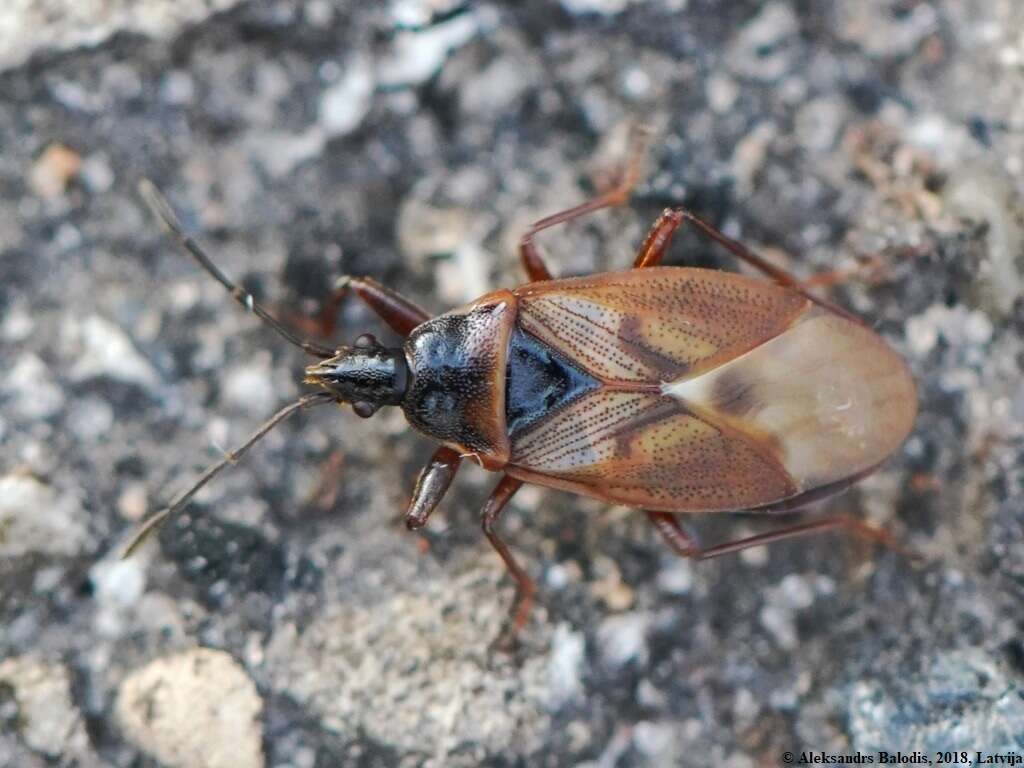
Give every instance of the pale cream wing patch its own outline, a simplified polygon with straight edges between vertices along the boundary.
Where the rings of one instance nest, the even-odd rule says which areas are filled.
[[[711,421],[748,434],[767,436],[775,447],[779,461],[802,491],[839,481],[875,466],[899,446],[912,428],[916,412],[916,387],[902,359],[868,328],[816,307],[785,333],[703,375],[664,384],[661,391]]]

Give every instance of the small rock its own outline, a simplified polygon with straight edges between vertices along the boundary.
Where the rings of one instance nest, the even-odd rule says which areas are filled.
[[[465,208],[432,206],[411,197],[401,207],[398,220],[398,238],[403,251],[413,263],[425,265],[428,259],[437,259],[438,263],[430,267],[435,274],[440,297],[446,302],[457,305],[471,300],[487,292],[490,287],[486,266],[491,260],[484,256],[480,243],[491,222],[491,218],[484,216],[475,217]]]
[[[415,86],[426,81],[436,74],[452,51],[466,44],[481,31],[481,13],[467,12],[419,31],[402,31],[397,34],[389,54],[379,62],[378,77],[381,85],[390,88]]]
[[[28,183],[35,194],[44,199],[51,200],[62,195],[71,181],[78,173],[82,166],[82,158],[77,152],[61,144],[51,144],[38,158],[29,172]]]
[[[13,343],[24,341],[32,334],[35,324],[30,314],[23,306],[14,305],[7,313],[0,327],[0,334],[4,339]]]
[[[0,71],[19,64],[38,51],[66,50],[85,45],[95,46],[118,32],[126,30],[140,32],[154,36],[169,36],[183,26],[238,4],[241,0],[147,0],[143,2],[95,2],[83,3],[78,0],[46,0],[46,2],[19,2],[2,4],[0,12]]]
[[[322,93],[319,106],[320,123],[329,135],[338,136],[350,133],[360,125],[372,106],[374,87],[373,71],[369,63],[365,58],[356,56],[344,65],[342,78]]]
[[[226,375],[224,385],[224,395],[226,402],[239,411],[263,416],[273,410],[279,399],[271,374],[270,357],[268,353],[261,353],[249,362],[232,366]]]
[[[1010,313],[1017,298],[1024,293],[1024,278],[1017,266],[1018,260],[1024,252],[1024,217],[1021,197],[1016,192],[1011,181],[1004,174],[981,167],[969,167],[951,175],[949,183],[943,191],[943,198],[950,210],[958,216],[987,223],[986,240],[988,248],[988,258],[978,280],[997,311],[1003,316]]]
[[[140,521],[147,511],[148,499],[148,493],[146,484],[141,482],[132,482],[124,487],[117,501],[118,512],[125,518],[132,521]]]
[[[576,698],[583,690],[582,676],[585,657],[585,640],[582,633],[572,631],[568,624],[562,623],[556,627],[552,640],[549,667],[551,705],[556,708]]]
[[[668,722],[640,721],[634,727],[632,736],[634,746],[651,760],[651,765],[658,765],[667,766],[680,764],[678,749],[679,745],[678,728],[676,724]]]
[[[161,94],[164,101],[169,104],[178,106],[192,103],[194,97],[195,87],[194,80],[189,72],[181,70],[170,70],[164,77],[161,87]]]
[[[918,356],[923,356],[930,352],[941,337],[952,347],[975,346],[984,346],[989,342],[994,329],[992,323],[984,313],[978,310],[970,310],[963,305],[948,306],[944,304],[933,304],[924,313],[908,318],[906,322],[906,335],[910,349]]]
[[[795,121],[795,129],[797,137],[804,146],[812,150],[823,152],[829,151],[836,146],[846,115],[845,101],[838,97],[823,97],[807,102],[797,113]]]
[[[418,27],[428,25],[436,18],[452,12],[458,8],[460,0],[392,0],[386,5],[396,27]]]
[[[798,643],[796,620],[796,613],[811,606],[816,598],[815,584],[799,574],[788,574],[776,586],[767,588],[765,592],[765,602],[759,613],[761,624],[772,634],[779,646],[787,650],[795,648]]]
[[[634,660],[641,664],[645,662],[647,655],[647,632],[651,622],[651,617],[644,613],[633,612],[609,617],[602,622],[598,628],[598,642],[603,659],[613,666],[618,667]]]
[[[735,80],[720,72],[711,72],[705,84],[706,95],[709,105],[714,112],[721,114],[726,113],[731,110],[741,90]]]
[[[226,652],[205,648],[195,648],[176,655],[156,659],[128,676],[120,685],[116,706],[116,715],[128,739],[165,765],[175,768],[260,768],[264,765],[261,718],[263,703],[254,684],[242,667]]]
[[[790,4],[783,2],[772,2],[763,6],[759,13],[744,25],[726,53],[726,60],[733,71],[740,75],[763,81],[774,81],[786,74],[794,66],[797,47],[794,43],[799,32],[799,22]]]
[[[562,5],[570,14],[579,15],[593,13],[608,16],[616,15],[624,11],[634,0],[561,0]]]
[[[81,553],[89,543],[90,539],[83,518],[83,511],[77,499],[67,496],[59,496],[53,488],[28,475],[10,474],[0,478],[0,557],[14,557],[32,553],[70,556]]]
[[[149,362],[135,348],[130,339],[117,325],[97,315],[90,315],[79,326],[65,330],[70,343],[80,345],[70,371],[71,377],[77,381],[106,377],[145,388],[155,387],[158,382],[157,374]]]
[[[693,566],[691,561],[673,556],[668,565],[661,568],[658,573],[657,584],[660,590],[665,593],[678,596],[689,593],[693,585]]]
[[[941,26],[936,8],[926,3],[914,4],[904,7],[904,13],[895,14],[893,5],[886,0],[860,0],[853,3],[840,3],[835,9],[837,16],[835,28],[842,39],[857,46],[872,56],[894,59],[911,55],[922,43],[927,36],[936,33]]]
[[[797,644],[797,636],[794,615],[791,611],[777,605],[767,604],[761,607],[759,614],[760,622],[768,632],[772,635],[779,646],[784,649],[789,650],[796,648]]]
[[[613,611],[624,611],[633,606],[636,597],[634,592],[630,586],[622,581],[621,572],[616,562],[610,558],[602,556],[595,558],[594,570],[596,577],[590,585],[590,591],[597,598],[603,601],[608,608]]]
[[[67,427],[75,436],[78,440],[85,444],[95,443],[108,434],[114,422],[114,411],[110,404],[105,400],[90,396],[76,399],[67,416]]]
[[[517,99],[529,87],[531,74],[535,76],[530,67],[525,62],[506,57],[497,59],[459,88],[459,103],[464,112],[477,116],[498,114],[512,109]]]
[[[105,637],[117,637],[124,631],[126,610],[136,604],[144,593],[146,582],[146,578],[140,558],[122,558],[119,551],[98,563],[90,570],[90,580],[94,588],[94,597],[97,608],[92,620],[99,634]]]
[[[267,172],[274,178],[285,177],[303,163],[318,156],[323,152],[328,136],[320,125],[314,125],[299,133],[256,130],[246,136],[245,147]]]
[[[48,367],[37,356],[30,352],[24,352],[17,358],[0,388],[12,398],[6,407],[13,413],[30,422],[48,418],[56,414],[64,406],[65,400],[62,390],[52,379]]]
[[[808,608],[813,604],[815,597],[815,592],[812,584],[804,577],[798,574],[790,574],[784,577],[776,589],[770,591],[774,594],[768,598],[791,610],[800,610]]]
[[[94,153],[86,157],[81,167],[81,178],[90,191],[97,193],[101,193],[109,191],[115,180],[114,172],[110,165],[108,158],[103,153]]]
[[[90,570],[90,577],[95,588],[95,597],[101,603],[107,601],[123,606],[133,605],[143,594],[145,583],[145,576],[137,559],[117,557],[99,562]]]
[[[419,262],[429,258],[438,258],[452,255],[468,235],[472,228],[472,213],[462,208],[432,206],[412,196],[404,201],[399,211],[397,225],[398,240],[403,252],[413,260]]]
[[[89,740],[81,715],[73,704],[70,675],[63,665],[46,662],[30,656],[8,658],[0,663],[0,682],[12,687],[18,708],[19,734],[28,747],[51,758],[63,758],[78,766],[98,766],[99,762],[89,747]]]

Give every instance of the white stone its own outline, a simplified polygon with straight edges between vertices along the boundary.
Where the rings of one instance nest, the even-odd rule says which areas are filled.
[[[386,87],[414,86],[423,83],[437,73],[450,53],[470,41],[480,31],[480,21],[476,13],[465,13],[421,31],[406,31],[397,34],[389,54],[381,60],[378,69],[378,80]]]
[[[609,617],[602,622],[598,629],[598,642],[602,657],[613,666],[621,666],[631,661],[643,662],[647,655],[646,635],[650,624],[650,616],[644,613],[632,612]]]
[[[0,4],[0,71],[20,64],[39,50],[66,50],[82,46],[95,46],[120,31],[132,31],[160,37],[170,36],[184,26],[236,5],[241,0],[134,0],[130,2],[84,2],[80,0],[18,0]]]
[[[13,688],[21,724],[18,731],[28,747],[52,758],[63,758],[60,764],[97,765],[95,756],[88,747],[89,740],[80,714],[72,703],[70,674],[62,665],[45,661],[31,656],[8,658],[0,662],[0,681]]]
[[[243,668],[227,653],[207,648],[196,648],[178,654],[157,659],[129,675],[120,685],[115,709],[117,718],[127,738],[169,768],[259,768],[263,767],[261,711],[264,705],[255,685]]]
[[[358,55],[349,60],[343,68],[343,74],[340,80],[329,87],[320,95],[319,116],[320,123],[329,135],[338,136],[350,133],[360,125],[372,106],[375,83],[371,66],[368,60]]]
[[[2,387],[12,398],[8,406],[10,412],[30,421],[46,419],[59,411],[63,406],[65,401],[62,391],[52,380],[49,369],[37,356],[30,352],[24,352],[15,361],[6,378],[2,383]]]
[[[55,490],[29,475],[10,474],[0,478],[0,557],[14,557],[32,553],[70,556],[82,552],[90,540],[86,527],[82,509],[77,499],[69,496],[58,496]]]
[[[582,633],[572,631],[568,624],[562,622],[556,628],[552,638],[549,665],[549,674],[551,705],[556,708],[576,698],[583,690],[582,676],[585,657],[585,640]]]
[[[144,388],[155,387],[159,380],[153,367],[136,349],[127,334],[112,322],[98,315],[90,315],[79,326],[65,329],[65,334],[73,344],[77,343],[76,358],[70,369],[70,376],[78,382],[105,376],[127,383],[135,384]]]
[[[258,415],[268,415],[277,405],[279,398],[272,380],[269,355],[261,353],[257,358],[248,363],[231,367],[225,378],[224,387],[225,400],[233,407],[241,411]]]
[[[561,0],[562,6],[570,13],[576,15],[580,15],[588,13],[594,13],[607,16],[617,15],[625,10],[635,0]]]

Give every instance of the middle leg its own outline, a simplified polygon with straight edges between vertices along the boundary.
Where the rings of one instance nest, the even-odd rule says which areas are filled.
[[[495,530],[495,526],[502,511],[507,503],[523,484],[523,481],[505,474],[494,490],[484,507],[481,520],[483,532],[491,544],[501,557],[517,585],[517,595],[511,611],[512,631],[517,632],[522,629],[528,619],[536,589],[535,583],[514,557],[508,547]]]
[[[569,209],[543,218],[533,224],[520,240],[519,248],[522,264],[531,282],[549,280],[553,277],[536,248],[533,239],[536,234],[546,229],[575,219],[605,208],[618,206],[626,203],[641,177],[644,156],[649,138],[649,130],[638,126],[631,135],[628,158],[624,170],[615,186],[597,197]]]

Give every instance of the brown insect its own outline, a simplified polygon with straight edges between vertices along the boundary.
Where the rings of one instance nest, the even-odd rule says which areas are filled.
[[[858,536],[895,546],[887,532],[846,516],[829,517],[702,549],[677,522],[676,513],[791,510],[838,492],[871,472],[902,443],[913,425],[917,403],[914,383],[903,360],[857,317],[807,292],[797,280],[682,208],[665,209],[638,251],[631,270],[554,280],[532,242],[539,231],[629,199],[630,181],[584,204],[538,221],[522,238],[519,251],[530,282],[512,290],[496,290],[467,305],[433,318],[402,296],[368,278],[346,278],[339,291],[353,291],[405,341],[402,347],[386,348],[368,333],[335,350],[294,336],[227,278],[189,236],[150,182],[140,186],[144,198],[188,252],[241,303],[289,341],[321,360],[305,369],[305,382],[319,389],[278,412],[244,444],[210,469],[188,490],[144,524],[129,546],[129,552],[209,481],[285,418],[301,409],[325,403],[349,403],[357,414],[367,418],[383,405],[401,406],[411,426],[442,444],[419,477],[405,519],[408,529],[422,528],[446,492],[462,460],[469,459],[502,476],[482,512],[482,529],[519,586],[513,626],[524,624],[536,587],[495,530],[501,511],[523,483],[533,483],[642,509],[679,556],[708,558],[797,535],[840,527]],[[722,271],[658,266],[675,232],[685,221],[767,276],[767,281]]]

